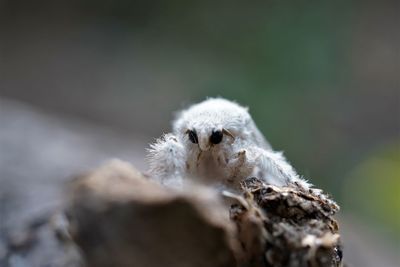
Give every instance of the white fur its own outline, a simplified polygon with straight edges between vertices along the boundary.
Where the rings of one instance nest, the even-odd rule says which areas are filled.
[[[185,179],[196,180],[202,183],[211,184],[235,190],[240,190],[240,181],[251,176],[257,177],[269,184],[279,186],[291,184],[295,184],[305,189],[309,189],[312,185],[299,176],[291,165],[286,160],[281,152],[274,151],[256,126],[246,108],[222,98],[210,98],[178,113],[173,123],[173,133],[166,134],[150,146],[149,152],[150,174],[163,183],[181,186]],[[222,142],[215,145],[210,143],[209,139],[212,131],[223,129],[233,135],[224,134]],[[193,130],[197,132],[199,143],[194,145],[188,138],[187,130]]]

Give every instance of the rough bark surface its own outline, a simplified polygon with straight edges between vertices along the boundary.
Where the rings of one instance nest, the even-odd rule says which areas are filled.
[[[231,218],[238,224],[239,240],[246,251],[253,251],[252,262],[256,262],[258,266],[273,266],[277,267],[284,266],[342,266],[342,253],[338,231],[338,224],[332,217],[338,210],[338,206],[328,199],[321,199],[312,194],[296,187],[278,187],[265,184],[256,178],[251,178],[242,182],[242,187],[244,191],[245,204],[234,206],[230,208]],[[255,236],[249,241],[249,234],[239,235],[244,231],[248,231],[249,220],[258,225],[262,225],[263,234]],[[251,247],[247,249],[248,243]]]
[[[146,267],[171,266],[267,266],[341,266],[341,249],[337,223],[332,217],[339,208],[332,202],[320,199],[310,193],[295,187],[277,187],[264,184],[256,178],[251,178],[242,182],[243,196],[225,193],[229,201],[223,200],[218,192],[201,186],[193,186],[181,191],[173,191],[149,180],[127,163],[119,161],[114,161],[94,171],[76,178],[71,184],[67,193],[69,197],[65,211],[69,222],[67,236],[81,249],[84,265],[97,267],[120,266],[141,266]]]

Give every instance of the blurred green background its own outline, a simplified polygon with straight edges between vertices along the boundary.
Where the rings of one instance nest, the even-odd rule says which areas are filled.
[[[147,142],[169,130],[173,112],[208,96],[222,96],[248,106],[257,124],[276,150],[282,150],[301,174],[334,196],[342,206],[342,215],[364,222],[387,242],[394,245],[395,251],[400,251],[400,167],[399,12],[399,1],[237,1],[113,1],[109,0],[83,1],[6,1],[1,2],[0,31],[0,96],[15,99],[40,107],[50,113],[65,115],[100,124],[130,135],[143,137]]]

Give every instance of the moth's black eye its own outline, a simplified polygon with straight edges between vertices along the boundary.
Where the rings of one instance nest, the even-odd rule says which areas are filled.
[[[216,130],[218,131],[213,131],[210,137],[210,142],[213,144],[218,144],[222,141],[223,137],[223,135],[222,131]]]
[[[190,141],[195,144],[198,144],[198,138],[197,134],[195,130],[188,130],[187,133]]]

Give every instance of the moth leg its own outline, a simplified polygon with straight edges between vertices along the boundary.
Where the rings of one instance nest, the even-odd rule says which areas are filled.
[[[252,156],[252,151],[247,149],[240,149],[236,152],[232,153],[232,155],[228,158],[226,166],[226,170],[228,179],[228,182],[234,183],[235,182],[237,183],[251,175],[252,171],[253,171],[254,165],[252,161],[253,155]]]
[[[158,139],[152,144],[148,150],[148,155],[147,157],[150,168],[149,170],[151,177],[155,179],[165,185],[169,185],[173,187],[179,187],[182,185],[185,167],[186,167],[186,155],[185,150],[183,145],[177,137],[170,133],[164,135]]]
[[[279,186],[294,184],[306,189],[310,188],[312,185],[298,175],[294,168],[290,164],[286,159],[281,152],[266,150],[259,148],[259,155],[257,161],[257,168],[262,179],[267,183]]]
[[[290,165],[281,152],[271,151],[261,149],[259,160],[257,162],[257,168],[259,169],[261,178],[267,183],[279,186],[286,186],[288,185],[297,187],[302,189],[312,194],[329,203],[339,209],[337,205],[329,196],[324,193],[321,189],[313,188],[313,185],[303,178],[299,176],[291,165]]]

